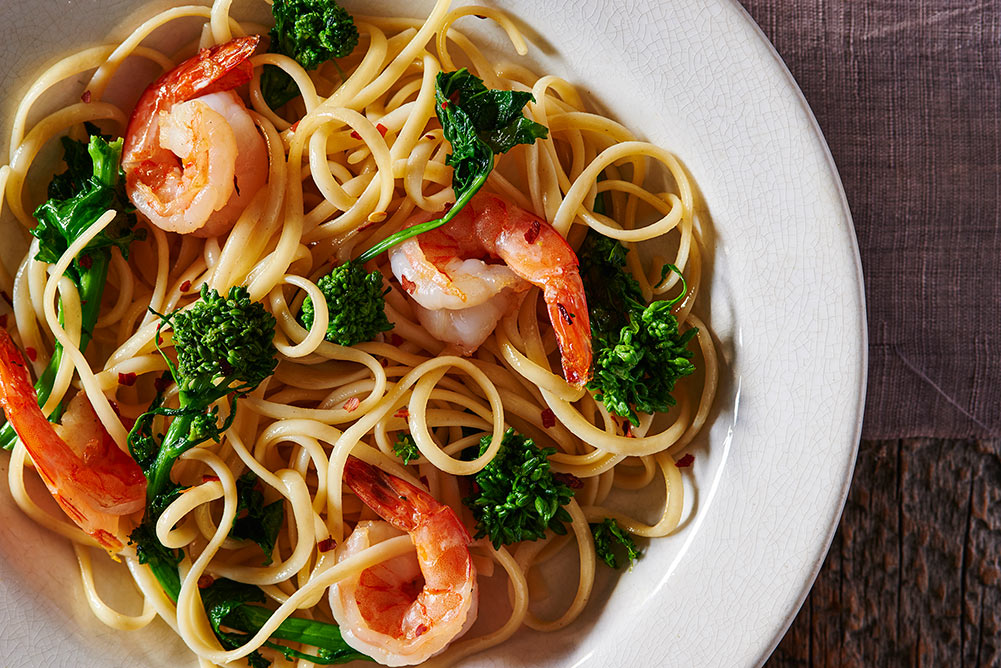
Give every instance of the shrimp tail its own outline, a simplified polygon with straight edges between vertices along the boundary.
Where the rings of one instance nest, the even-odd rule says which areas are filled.
[[[405,481],[354,457],[349,457],[344,470],[344,481],[365,504],[396,529],[410,533],[414,531],[430,517],[440,513],[455,514],[451,508],[440,503],[429,494]],[[456,516],[454,524],[461,528],[465,534],[467,542],[471,542],[468,532]]]
[[[562,366],[566,380],[573,386],[582,387],[590,380],[592,356],[589,312],[581,278],[575,270],[564,275],[560,281],[552,281],[544,286],[544,299],[549,316],[554,328],[561,355]]]
[[[120,450],[101,425],[95,438],[81,440],[76,449],[60,437],[52,423],[47,420],[37,402],[37,397],[24,359],[6,330],[0,327],[0,404],[25,447],[36,469],[52,495],[70,518],[109,551],[121,550],[123,544],[117,537],[119,517],[139,511],[144,507],[146,479],[138,464],[127,454]],[[63,420],[75,418],[100,424],[88,401],[82,397],[73,401]],[[67,437],[80,436],[71,430]]]

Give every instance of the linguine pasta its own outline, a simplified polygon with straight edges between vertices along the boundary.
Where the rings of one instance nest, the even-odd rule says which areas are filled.
[[[498,9],[437,1],[425,19],[355,15],[361,42],[350,56],[308,72],[291,58],[267,52],[253,56],[254,75],[246,99],[268,155],[267,181],[226,235],[204,238],[169,233],[145,222],[147,241],[134,244],[127,260],[114,251],[100,317],[86,356],[80,351],[81,309],[79,294],[64,274],[81,249],[115,217],[110,210],[53,265],[36,260],[37,239],[17,267],[0,267],[0,288],[13,298],[9,328],[39,374],[55,340],[65,349],[44,411],[46,415],[78,391],[84,392],[116,445],[125,450],[129,424],[147,409],[166,363],[156,348],[158,315],[193,304],[203,283],[221,292],[241,284],[275,316],[277,371],[239,403],[234,422],[219,443],[209,441],[183,454],[172,475],[186,490],[156,521],[156,537],[167,547],[185,550],[176,606],[126,545],[120,577],[133,579],[143,599],[141,615],[122,614],[100,599],[91,562],[93,539],[28,491],[33,466],[20,441],[11,452],[8,482],[13,499],[30,518],[74,543],[86,599],[100,621],[121,631],[141,628],[160,616],[205,665],[221,665],[257,650],[290,615],[330,621],[327,588],[386,560],[415,550],[409,537],[392,538],[344,559],[323,546],[343,542],[359,519],[372,517],[341,479],[349,454],[427,491],[472,526],[462,481],[491,461],[508,426],[558,452],[550,457],[552,470],[581,480],[568,509],[571,533],[495,549],[485,538],[470,547],[481,578],[504,578],[509,600],[481,600],[497,623],[479,625],[430,661],[443,666],[501,643],[523,626],[546,632],[571,625],[590,599],[597,563],[589,523],[611,518],[634,536],[654,539],[672,534],[683,516],[682,476],[674,460],[705,426],[717,385],[716,353],[710,332],[698,315],[704,261],[693,186],[675,156],[592,110],[571,82],[488,56],[462,28],[475,15],[500,25],[518,56],[529,48],[515,24]],[[671,261],[684,275],[688,292],[674,309],[682,329],[699,328],[692,345],[699,373],[680,381],[674,394],[679,404],[666,415],[642,415],[638,427],[610,413],[591,393],[562,379],[558,349],[537,288],[532,288],[470,357],[425,332],[384,254],[366,264],[385,275],[387,316],[394,328],[373,341],[346,348],[323,339],[329,317],[317,279],[424,211],[436,213],[455,200],[447,158],[450,148],[435,117],[435,76],[466,66],[490,88],[532,92],[525,116],[549,128],[549,136],[500,156],[485,188],[550,222],[576,249],[589,228],[638,250],[628,253],[628,267],[648,301],[679,293],[678,276],[661,281],[660,266]],[[104,99],[124,62],[140,58],[166,72],[201,48],[268,29],[234,19],[226,0],[208,6],[179,6],[150,17],[120,43],[87,48],[54,64],[32,84],[12,119],[9,164],[0,169],[0,185],[9,211],[27,231],[35,225],[25,181],[43,146],[62,135],[81,136],[83,122],[96,122],[107,134],[123,135],[131,110]],[[207,576],[258,585],[273,601],[272,618],[240,648],[223,649],[206,619],[198,585]],[[237,512],[237,478],[249,471],[257,475],[268,501],[282,500],[285,518],[270,565],[262,565],[259,551],[227,536]],[[579,559],[579,577],[569,606],[554,618],[542,618],[533,604],[537,568],[562,552]],[[259,83],[264,65],[275,65],[290,75],[303,94],[279,113],[267,107]],[[195,16],[206,28],[177,54],[145,46],[149,34]],[[78,100],[31,124],[32,110],[45,92],[70,77],[87,80]],[[625,514],[607,504],[617,490],[662,489],[660,506]],[[404,466],[392,447],[400,432],[411,433],[421,458]],[[307,295],[318,309],[309,330],[296,318]],[[489,434],[493,445],[475,460],[461,455]],[[599,192],[611,204],[606,214],[594,212]],[[176,406],[176,388],[167,390],[167,406]]]

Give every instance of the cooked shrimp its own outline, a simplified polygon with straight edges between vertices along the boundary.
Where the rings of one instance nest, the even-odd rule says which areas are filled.
[[[346,463],[344,481],[364,503],[386,521],[360,521],[340,549],[338,558],[343,559],[403,532],[408,532],[416,547],[416,553],[395,558],[367,569],[357,576],[332,585],[329,596],[331,608],[345,641],[352,647],[389,666],[413,665],[420,663],[439,652],[471,626],[477,614],[477,595],[476,573],[468,547],[470,536],[452,509],[438,502],[427,493],[352,456]]]
[[[126,174],[126,186],[129,197],[138,210],[161,229],[204,237],[215,236],[227,232],[252,198],[266,182],[268,161],[265,144],[243,102],[231,89],[248,81],[253,73],[248,59],[260,41],[257,35],[240,38],[205,50],[162,76],[144,91],[133,112],[126,133],[122,164]]]
[[[389,251],[392,271],[404,288],[419,306],[417,316],[428,331],[441,340],[459,345],[467,354],[476,349],[495,327],[499,319],[517,303],[511,296],[527,289],[529,283],[542,288],[545,302],[559,344],[565,378],[578,388],[588,381],[591,361],[591,347],[589,313],[574,251],[557,231],[545,221],[494,194],[480,191],[449,223],[395,246]],[[421,223],[441,215],[423,213],[408,221],[408,226]]]
[[[107,550],[116,552],[122,549],[119,522],[121,517],[143,510],[145,502],[146,480],[140,468],[130,456],[120,450],[106,431],[83,393],[78,393],[69,404],[59,427],[49,422],[42,413],[24,361],[6,330],[0,329],[0,403],[51,494],[71,519]]]

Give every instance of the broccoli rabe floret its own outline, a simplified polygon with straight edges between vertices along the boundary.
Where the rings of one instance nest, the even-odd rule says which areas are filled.
[[[626,558],[630,565],[638,558],[639,552],[630,534],[621,528],[615,520],[610,518],[606,518],[600,523],[593,523],[589,525],[592,533],[597,557],[610,567],[616,569],[620,566],[614,546],[619,545],[625,553]]]
[[[274,0],[272,9],[275,25],[270,32],[270,51],[291,57],[307,70],[317,69],[324,62],[349,55],[358,44],[359,35],[352,16],[334,0]],[[277,108],[298,96],[300,91],[293,80],[280,68],[266,66],[262,74],[262,93],[271,109]]]
[[[345,346],[350,346],[373,339],[378,333],[393,329],[385,314],[383,278],[379,271],[366,272],[360,263],[351,261],[335,267],[331,273],[320,278],[317,285],[325,297],[328,309],[329,319],[326,334],[326,340]],[[301,320],[305,327],[311,327],[314,320],[314,306],[308,296],[302,305]]]
[[[476,519],[477,538],[487,536],[495,548],[525,540],[536,540],[543,537],[547,528],[560,536],[567,533],[566,523],[572,520],[564,506],[573,498],[573,490],[551,472],[548,457],[557,451],[553,448],[539,449],[532,440],[516,433],[513,429],[508,429],[503,438],[500,449],[492,461],[473,477],[476,484],[472,495],[464,500]],[[486,453],[493,436],[485,436],[480,443],[479,455]]]

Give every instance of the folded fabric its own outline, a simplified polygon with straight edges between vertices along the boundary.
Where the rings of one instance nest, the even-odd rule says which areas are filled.
[[[946,438],[1001,438],[1001,47],[1001,0],[959,4],[951,0],[871,0],[867,2],[830,2],[826,0],[741,0],[783,57],[816,114],[837,163],[853,213],[865,276],[870,338],[869,380],[863,438],[876,439],[922,436]]]

